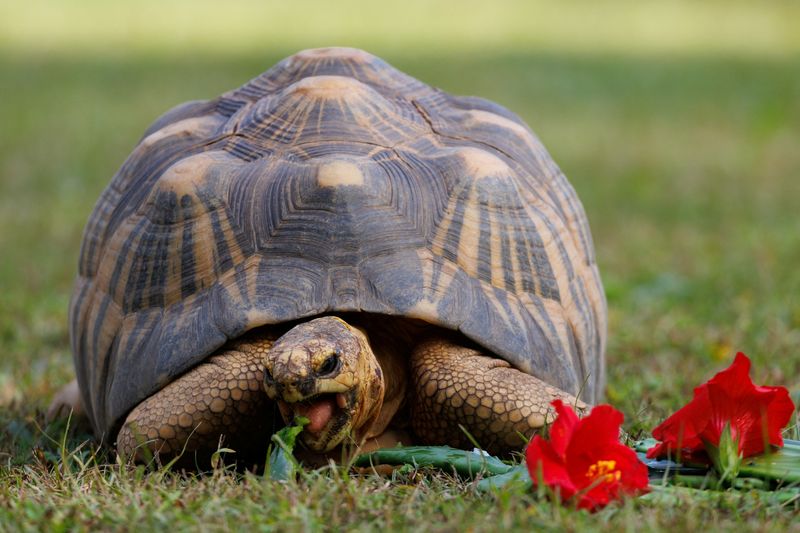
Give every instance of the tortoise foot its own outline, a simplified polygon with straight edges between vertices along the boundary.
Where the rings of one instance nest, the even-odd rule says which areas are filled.
[[[56,420],[72,416],[72,420],[80,422],[86,420],[86,414],[83,405],[77,380],[73,380],[58,391],[54,397],[46,413],[46,422],[50,423]]]

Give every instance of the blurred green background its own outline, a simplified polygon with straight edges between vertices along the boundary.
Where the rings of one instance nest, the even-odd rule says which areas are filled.
[[[65,317],[83,226],[97,197],[150,122],[170,107],[190,99],[211,98],[254,77],[284,57],[304,48],[332,45],[362,47],[425,82],[457,94],[479,95],[499,102],[525,118],[576,187],[590,220],[611,310],[607,399],[626,412],[628,429],[648,428],[683,402],[693,387],[727,364],[738,349],[754,358],[756,380],[800,390],[800,43],[799,2],[614,2],[450,1],[441,2],[171,1],[34,0],[0,5],[0,419],[0,426],[17,419],[38,419],[54,390],[72,377]],[[0,452],[13,448],[14,437],[5,436]]]

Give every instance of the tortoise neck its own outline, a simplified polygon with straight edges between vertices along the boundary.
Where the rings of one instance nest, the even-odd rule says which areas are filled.
[[[407,396],[409,373],[409,366],[407,350],[403,344],[399,344],[386,336],[381,331],[373,332],[368,337],[372,353],[381,371],[384,389],[383,399],[379,413],[366,434],[366,438],[371,438],[382,434],[390,424],[395,425],[399,422],[403,425],[402,421],[394,420],[395,416],[403,407]]]

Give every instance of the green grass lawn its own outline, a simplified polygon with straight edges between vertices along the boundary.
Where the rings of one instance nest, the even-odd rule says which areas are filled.
[[[93,459],[88,444],[68,458],[59,457],[58,428],[44,429],[43,413],[54,391],[73,377],[65,317],[83,226],[97,197],[150,122],[169,107],[189,99],[210,98],[249,79],[298,49],[331,44],[363,47],[423,81],[455,93],[482,95],[511,108],[529,123],[573,183],[588,212],[608,298],[610,318],[607,400],[626,414],[626,430],[643,435],[690,397],[692,388],[729,364],[738,349],[753,358],[755,382],[787,386],[797,402],[800,392],[800,37],[795,27],[800,7],[793,2],[615,2],[610,4],[509,2],[371,3],[235,2],[224,11],[213,2],[156,3],[60,2],[5,3],[0,10],[0,529],[182,528],[237,529],[254,525],[264,530],[354,527],[365,529],[495,530],[499,527],[590,529],[796,528],[797,503],[785,506],[754,494],[729,494],[701,498],[687,491],[628,502],[591,515],[561,508],[532,495],[512,492],[482,497],[471,484],[440,475],[403,474],[394,480],[349,477],[342,469],[311,473],[298,484],[288,486],[223,471],[199,479],[162,473],[148,475],[116,466],[103,451]],[[72,452],[86,435],[74,434],[64,450]]]

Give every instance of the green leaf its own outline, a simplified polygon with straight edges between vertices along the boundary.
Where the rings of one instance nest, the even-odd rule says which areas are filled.
[[[293,455],[293,450],[295,446],[297,437],[303,430],[303,428],[311,421],[304,417],[296,417],[292,426],[287,426],[272,435],[271,439],[275,446],[270,446],[269,456],[265,476],[273,480],[277,480],[284,481],[294,479],[299,468],[299,464]]]

